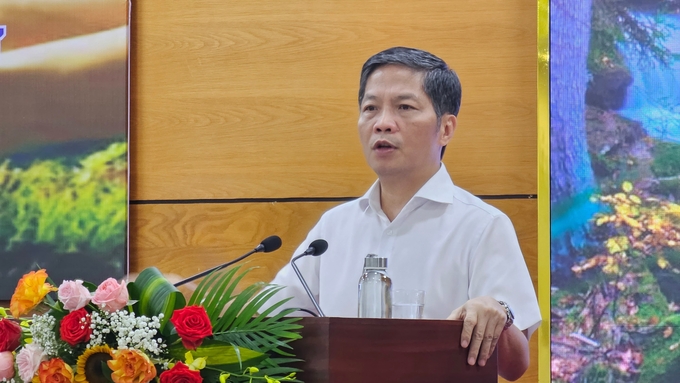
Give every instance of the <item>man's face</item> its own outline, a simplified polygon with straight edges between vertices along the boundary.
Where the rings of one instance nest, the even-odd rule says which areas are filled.
[[[358,122],[359,135],[368,164],[379,176],[431,176],[439,167],[441,147],[447,143],[452,133],[452,128],[448,135],[443,133],[445,120],[438,127],[436,114],[430,100],[422,88],[424,74],[400,65],[384,65],[374,70],[367,80],[364,97],[360,106],[360,114]]]

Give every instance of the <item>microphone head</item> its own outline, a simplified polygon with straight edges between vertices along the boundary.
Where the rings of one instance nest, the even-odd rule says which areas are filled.
[[[327,250],[328,246],[328,242],[325,240],[321,239],[317,239],[311,243],[307,251],[309,255],[318,256],[322,254]]]
[[[282,241],[280,237],[276,235],[274,235],[264,239],[260,244],[263,248],[264,253],[271,252],[277,250],[281,247],[282,243]]]

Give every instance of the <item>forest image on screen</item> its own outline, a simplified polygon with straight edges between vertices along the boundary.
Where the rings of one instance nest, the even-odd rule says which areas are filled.
[[[680,1],[603,0],[550,0],[550,72],[551,304],[551,373],[553,382],[671,382],[680,378]]]

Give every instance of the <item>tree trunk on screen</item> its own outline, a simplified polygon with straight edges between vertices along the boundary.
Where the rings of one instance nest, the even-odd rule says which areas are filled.
[[[567,272],[575,260],[573,255],[574,251],[585,244],[586,224],[598,207],[588,200],[596,188],[587,145],[585,123],[585,96],[588,79],[587,62],[590,34],[592,0],[552,0],[550,8],[550,70],[551,74],[550,107],[551,129],[550,133],[551,151],[551,256],[553,271],[558,272],[563,270]]]

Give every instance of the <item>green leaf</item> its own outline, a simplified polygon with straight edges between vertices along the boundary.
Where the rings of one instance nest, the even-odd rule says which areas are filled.
[[[95,292],[98,286],[95,284],[91,282],[85,281],[83,281],[83,286],[84,286],[91,292]],[[128,291],[129,293],[129,290]]]
[[[298,331],[302,326],[295,323],[301,318],[283,318],[297,310],[292,308],[282,310],[273,317],[266,317],[287,302],[290,298],[275,302],[263,311],[262,315],[256,316],[261,309],[283,287],[265,284],[261,282],[245,287],[240,293],[235,293],[238,284],[251,269],[240,272],[238,266],[233,268],[214,272],[201,281],[189,301],[189,305],[201,305],[205,307],[212,324],[214,333],[212,340],[237,347],[234,355],[237,359],[244,349],[261,353],[271,362],[273,356],[280,355],[294,357],[294,355],[283,350],[291,351],[290,342],[301,337]],[[270,367],[285,368],[277,365],[263,364],[258,364],[257,368]],[[269,356],[270,351],[275,354]]]
[[[257,291],[261,289],[263,285],[262,283],[257,283],[246,288],[238,295],[227,309],[223,316],[215,326],[215,331],[219,332],[231,327],[237,327],[235,326],[231,326],[236,320],[244,305],[255,295]]]
[[[241,312],[238,319],[234,322],[234,327],[239,328],[244,327],[249,321],[253,322],[252,318],[257,314],[260,308],[267,301],[280,290],[282,289],[282,287],[266,286],[256,297],[251,300],[248,304]]]
[[[203,279],[190,299],[190,305],[194,305],[199,304],[205,307],[208,314],[212,321],[216,319],[222,309],[216,312],[214,303],[210,308],[210,302],[217,296],[224,299],[229,300],[231,299],[231,294],[236,285],[231,283],[231,281],[233,276],[240,267],[236,267],[225,272],[221,270],[211,273],[207,278]],[[226,286],[233,286],[230,288]]]
[[[113,383],[113,379],[111,377],[113,372],[109,367],[106,361],[102,361],[100,367],[101,367],[102,377],[107,381],[111,383]]]
[[[135,302],[135,304],[137,304],[141,295],[141,293],[140,289],[136,283],[134,282],[128,282],[127,287],[129,297],[129,301]],[[97,289],[93,290],[91,291],[93,292]]]
[[[173,327],[169,320],[175,310],[185,307],[186,303],[185,299],[181,292],[161,274],[159,270],[153,266],[142,271],[137,278],[135,282],[130,283],[129,290],[133,292],[138,302],[133,305],[135,313],[139,315],[144,315],[148,317],[157,316],[162,313],[163,317],[160,321],[161,326],[160,330],[162,334],[168,336],[172,331]]]
[[[201,357],[206,358],[206,365],[219,369],[240,373],[241,367],[255,366],[267,358],[266,354],[245,348],[235,346],[229,343],[213,339],[205,339],[201,345],[195,350],[190,350],[194,359]],[[181,344],[170,345],[169,351],[170,357],[176,360],[184,361],[185,355],[187,351]]]
[[[236,279],[232,280],[233,275],[241,268],[237,267],[228,272],[222,277],[218,277],[215,281],[216,288],[213,289],[206,300],[207,310],[210,310],[212,314],[211,319],[214,323],[218,321],[219,317],[227,303],[231,301],[234,297],[232,295],[238,284],[250,269],[246,270],[237,276]]]

